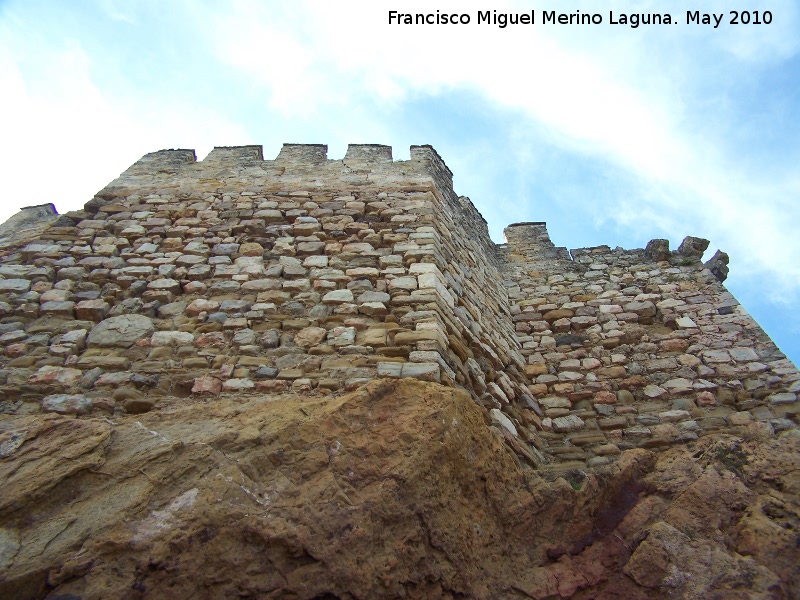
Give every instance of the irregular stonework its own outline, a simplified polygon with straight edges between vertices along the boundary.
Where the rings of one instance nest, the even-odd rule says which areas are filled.
[[[412,377],[465,390],[485,411],[515,453],[530,466],[561,469],[593,467],[616,461],[622,450],[637,448],[661,450],[716,432],[774,434],[797,425],[800,374],[719,282],[727,272],[727,256],[719,252],[706,268],[699,262],[709,242],[690,236],[672,253],[666,240],[654,240],[643,250],[592,248],[568,251],[551,243],[544,223],[519,223],[506,229],[507,245],[494,245],[485,222],[470,201],[453,193],[452,173],[431,146],[413,146],[409,161],[393,161],[390,146],[350,145],[344,160],[328,160],[325,145],[285,145],[276,160],[263,160],[261,146],[216,148],[200,163],[192,150],[168,150],[147,154],[78,211],[59,216],[44,207],[42,221],[31,225],[30,208],[17,221],[26,223],[23,239],[6,239],[0,259],[0,411],[9,414],[52,412],[103,415],[145,412],[172,398],[292,392],[325,396],[353,390],[374,379]]]
[[[516,334],[539,410],[524,413],[540,427],[537,446],[563,468],[600,465],[615,460],[618,451],[638,447],[658,450],[691,441],[712,432],[758,430],[769,434],[797,426],[799,373],[735,299],[699,261],[708,241],[688,237],[677,251],[670,254],[664,240],[653,240],[645,250],[611,249],[605,246],[557,252],[542,223],[512,225],[505,231],[508,243],[498,249],[506,262],[507,287]],[[719,251],[714,260],[721,264]]]

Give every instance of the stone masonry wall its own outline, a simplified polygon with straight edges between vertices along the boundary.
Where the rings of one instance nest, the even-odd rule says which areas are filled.
[[[531,391],[540,407],[535,422],[549,454],[564,465],[598,465],[609,461],[622,450],[633,447],[662,448],[720,430],[733,430],[751,435],[768,435],[797,425],[800,374],[751,317],[700,260],[709,241],[688,237],[676,251],[670,253],[667,240],[653,240],[645,250],[611,249],[605,246],[572,250],[571,254],[552,245],[543,224],[520,224],[506,228],[507,246],[498,248],[506,261],[507,286],[518,341],[526,358]]]
[[[662,239],[641,250],[595,248],[567,251],[552,244],[543,223],[517,224],[506,229],[507,245],[493,244],[484,220],[469,200],[453,193],[452,174],[433,147],[413,145],[409,161],[393,161],[390,146],[351,144],[343,160],[328,160],[326,146],[286,144],[275,160],[263,160],[261,146],[216,148],[200,163],[192,150],[165,150],[144,156],[78,211],[59,216],[49,210],[41,222],[0,243],[0,388],[2,413],[49,411],[76,414],[148,411],[166,397],[216,397],[222,394],[338,393],[379,377],[412,377],[463,387],[487,412],[487,418],[521,459],[537,467],[569,468],[604,464],[628,447],[663,448],[713,431],[734,430],[762,436],[796,425],[800,375],[711,273],[724,277],[727,259],[720,254],[708,269],[700,263],[705,241],[690,237],[672,254]]]

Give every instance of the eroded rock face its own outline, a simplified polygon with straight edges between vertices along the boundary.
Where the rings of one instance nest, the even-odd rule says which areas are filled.
[[[413,598],[791,598],[800,596],[800,437],[795,429],[776,436],[764,428],[753,428],[746,439],[715,434],[659,454],[640,448],[620,453],[618,462],[588,471],[536,471],[521,463],[505,442],[502,422],[489,427],[489,417],[466,393],[435,384],[409,380],[377,380],[345,396],[222,396],[213,401],[164,399],[148,414],[79,418],[55,414],[8,417],[0,426],[0,596],[11,598]]]

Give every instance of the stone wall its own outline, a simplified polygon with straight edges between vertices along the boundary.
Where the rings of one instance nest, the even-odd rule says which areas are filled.
[[[0,267],[1,411],[8,413],[47,411],[79,414],[147,411],[165,397],[209,397],[289,391],[331,395],[377,378],[415,377],[466,389],[516,453],[530,465],[564,467],[604,464],[628,447],[664,448],[715,431],[733,429],[763,436],[796,425],[800,374],[718,281],[728,271],[722,254],[707,269],[700,261],[706,241],[689,237],[675,253],[660,239],[641,250],[590,248],[570,252],[552,245],[543,222],[509,226],[506,245],[493,244],[484,220],[469,200],[453,193],[452,174],[433,147],[413,146],[409,161],[393,161],[390,146],[351,144],[343,160],[328,160],[326,146],[286,144],[275,160],[263,160],[261,146],[216,148],[200,163],[192,150],[167,150],[145,155],[77,212],[47,216],[31,240],[4,241]]]
[[[508,245],[501,248],[511,280],[507,287],[512,304],[512,318],[532,382],[530,388],[539,405],[536,422],[548,444],[547,452],[563,462],[603,464],[628,447],[662,448],[720,430],[744,431],[752,435],[766,435],[795,426],[799,406],[796,394],[800,387],[800,375],[752,318],[700,260],[709,242],[689,237],[672,253],[666,240],[653,240],[645,250],[611,249],[605,246],[570,251],[554,248],[542,224],[520,224],[506,229]]]

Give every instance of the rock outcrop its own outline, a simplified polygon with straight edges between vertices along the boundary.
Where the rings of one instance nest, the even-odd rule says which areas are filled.
[[[144,415],[78,419],[57,415],[15,417],[2,422],[0,476],[4,482],[0,505],[0,596],[8,598],[381,598],[792,598],[800,595],[800,434],[794,430],[766,439],[714,435],[660,454],[641,449],[626,451],[615,464],[589,471],[536,471],[521,463],[505,443],[501,427],[487,427],[486,415],[463,391],[414,380],[383,380],[336,399],[290,395],[170,402]]]

